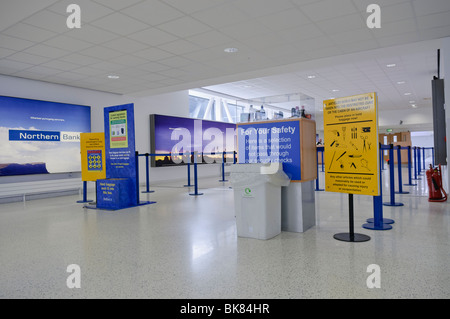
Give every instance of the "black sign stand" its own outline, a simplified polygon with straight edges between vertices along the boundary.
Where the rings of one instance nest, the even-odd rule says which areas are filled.
[[[338,240],[342,241],[351,242],[362,242],[369,241],[370,237],[366,235],[357,233],[354,233],[354,209],[353,198],[353,194],[348,194],[349,196],[349,233],[339,233],[334,235],[333,237]]]

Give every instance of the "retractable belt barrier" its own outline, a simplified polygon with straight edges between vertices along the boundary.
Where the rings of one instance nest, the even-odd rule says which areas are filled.
[[[193,162],[194,170],[194,185],[191,184],[191,171],[190,167],[192,163],[190,157],[187,163],[187,185],[183,185],[186,187],[190,187],[194,186],[194,193],[188,194],[197,196],[204,194],[198,192],[198,162],[197,157],[201,154],[202,158],[205,155],[216,155],[216,153],[206,153],[190,152],[180,153],[180,154],[189,157],[194,154],[194,164]],[[146,190],[142,193],[153,193],[154,191],[150,190],[149,165],[149,156],[171,156],[174,154],[168,153],[159,153],[157,154],[147,153],[144,154],[137,154],[138,156],[145,157],[146,161]],[[236,155],[237,154],[234,150],[233,152],[222,152],[222,169],[220,182],[226,182],[225,177],[225,162],[226,154],[233,154],[233,164],[237,164]]]

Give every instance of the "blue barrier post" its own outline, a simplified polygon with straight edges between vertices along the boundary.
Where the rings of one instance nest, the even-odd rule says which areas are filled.
[[[375,230],[389,230],[393,228],[390,224],[394,223],[394,220],[388,219],[383,218],[383,214],[382,191],[382,174],[380,169],[379,176],[379,196],[373,196],[374,218],[367,219],[367,223],[362,225],[363,228]],[[383,161],[384,157],[382,151],[380,160]]]
[[[145,154],[146,172],[146,190],[141,193],[153,193],[154,191],[149,189],[149,182],[150,184],[149,177],[149,153],[147,153]]]
[[[137,205],[140,206],[140,205],[153,204],[157,202],[151,201],[145,201],[141,202],[140,200],[140,196],[139,187],[140,189],[139,180],[139,156],[140,156],[138,151],[135,151],[135,163],[136,181],[136,195]]]
[[[431,147],[432,155],[432,166],[434,169],[435,164],[434,157],[434,147]]]
[[[422,156],[423,166],[423,170],[426,171],[425,156],[425,147],[423,147],[422,150]]]
[[[197,165],[197,157],[198,153],[196,150],[194,153],[194,193],[192,193],[188,194],[192,196],[203,195],[203,193],[199,193],[198,190],[198,182]]]
[[[395,185],[394,174],[394,145],[390,143],[389,153],[389,157],[390,185],[390,202],[384,202],[383,205],[388,206],[402,206],[405,204],[397,202],[395,202],[395,193],[394,189]]]
[[[401,151],[401,147],[399,144],[397,147],[397,155],[398,177],[399,191],[394,193],[399,194],[409,194],[409,192],[405,191],[403,191],[402,186],[402,166]]]
[[[233,164],[236,164],[237,162],[237,152],[235,151],[233,151]]]
[[[76,202],[79,203],[86,203],[93,202],[93,200],[88,200],[87,197],[87,181],[83,181],[83,199],[79,201]]]
[[[381,157],[380,162],[381,160],[381,170],[385,170],[384,163],[384,150],[381,144],[380,145],[380,149]]]
[[[324,189],[320,189],[319,186],[319,177],[318,160],[318,156],[319,148],[317,148],[316,151],[316,171],[317,175],[316,182],[316,186],[315,191],[324,191]]]
[[[135,161],[136,179],[136,197],[137,203],[139,206],[140,201],[139,190],[139,152],[135,151]]]
[[[407,147],[408,151],[408,184],[403,184],[406,186],[415,186],[418,184],[413,184],[412,181],[412,165],[411,150],[411,146],[409,146]]]
[[[417,166],[418,174],[419,176],[422,175],[421,172],[421,160],[420,151],[420,147],[416,148],[418,149],[417,154],[417,164],[416,162]]]
[[[414,147],[414,179],[412,180],[420,180],[417,177],[417,172],[418,174],[417,167],[417,147]]]
[[[191,156],[189,152],[189,154],[187,153],[188,158],[187,165],[187,178],[188,184],[183,186],[185,187],[189,187],[193,186],[191,184],[191,178],[190,174],[191,170],[190,168],[191,162]]]
[[[324,147],[321,152],[321,162],[322,160],[321,167],[321,172],[324,172]]]
[[[222,179],[218,181],[221,182],[227,182],[227,180],[225,180],[225,154],[226,154],[224,150],[222,153]]]

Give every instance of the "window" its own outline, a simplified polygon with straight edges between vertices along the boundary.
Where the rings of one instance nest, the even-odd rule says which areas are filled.
[[[243,105],[239,105],[235,102],[221,97],[204,94],[205,93],[194,91],[189,91],[189,107],[190,117],[194,118],[217,121],[232,123],[238,122],[242,113],[243,113],[245,108]]]

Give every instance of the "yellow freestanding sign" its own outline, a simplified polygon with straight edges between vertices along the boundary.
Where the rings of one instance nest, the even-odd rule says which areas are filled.
[[[105,140],[104,133],[81,133],[80,135],[81,157],[82,181],[95,181],[99,179],[106,179],[105,156]]]
[[[379,159],[377,97],[375,92],[347,97],[327,100],[323,102],[324,122],[324,134],[325,150],[324,154],[325,176],[325,191],[353,194],[379,196]]]

